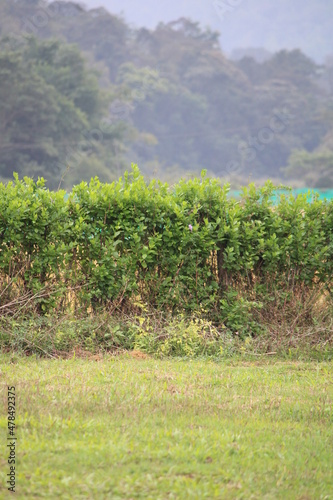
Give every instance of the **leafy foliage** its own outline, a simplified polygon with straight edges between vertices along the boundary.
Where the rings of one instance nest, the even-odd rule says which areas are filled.
[[[54,40],[41,42],[31,36],[18,42],[9,37],[0,41],[0,173],[1,178],[12,177],[13,167],[20,173],[46,177],[51,187],[56,188],[67,167],[71,165],[75,158],[78,166],[88,161],[94,166],[93,159],[107,144],[110,151],[118,134],[116,129],[103,130],[103,135],[98,128],[105,113],[105,108],[111,100],[110,96],[100,90],[96,73],[89,69],[78,48]],[[82,175],[77,172],[73,179],[81,179]],[[110,171],[105,180],[111,180]]]

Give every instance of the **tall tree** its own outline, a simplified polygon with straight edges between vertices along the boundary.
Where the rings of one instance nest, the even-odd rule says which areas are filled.
[[[119,131],[111,127],[101,129],[100,124],[107,111],[111,98],[99,89],[97,76],[92,71],[87,69],[87,64],[77,48],[57,41],[40,41],[30,36],[14,48],[10,38],[5,38],[0,41],[0,174],[2,178],[11,178],[13,173],[42,175],[48,179],[53,188],[59,181],[65,169],[73,164],[78,168],[87,155],[97,155],[102,142],[112,144],[115,139],[119,139]],[[98,175],[93,170],[90,175]]]

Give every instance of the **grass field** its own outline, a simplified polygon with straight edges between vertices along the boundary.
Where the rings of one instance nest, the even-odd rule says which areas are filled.
[[[6,430],[7,385],[16,386],[17,409],[17,467],[16,498],[110,499],[186,499],[190,498],[253,499],[333,499],[333,382],[332,363],[278,361],[273,359],[253,361],[227,360],[220,363],[204,360],[156,360],[135,354],[116,357],[97,357],[88,359],[46,360],[1,356],[1,489],[1,498],[10,498],[5,485],[7,471]]]

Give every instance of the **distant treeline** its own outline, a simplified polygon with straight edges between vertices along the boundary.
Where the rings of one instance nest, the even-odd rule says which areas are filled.
[[[269,177],[311,187],[328,188],[333,186],[333,65],[319,66],[299,50],[283,51],[260,63],[248,56],[236,62],[228,60],[221,50],[216,32],[201,29],[198,23],[185,19],[160,25],[154,30],[132,29],[121,19],[102,9],[87,10],[74,2],[47,2],[43,0],[18,0],[0,4],[0,172],[1,179],[10,179],[14,170],[23,175],[43,175],[54,190],[59,184],[69,189],[76,183],[95,175],[108,182],[118,177],[133,159],[138,162],[143,172],[150,177],[156,175],[172,181],[184,173],[199,172],[205,167],[214,176],[232,179],[235,185],[246,182],[250,178],[261,179]]]

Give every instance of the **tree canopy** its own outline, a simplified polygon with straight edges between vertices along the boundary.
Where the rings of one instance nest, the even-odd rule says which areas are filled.
[[[10,178],[13,171],[43,176],[55,186],[68,168],[65,185],[97,175],[104,181],[112,179],[134,160],[146,174],[151,175],[157,170],[160,176],[168,178],[206,168],[210,174],[239,182],[246,182],[249,176],[258,179],[270,177],[320,185],[333,182],[329,157],[332,146],[332,120],[327,112],[333,103],[332,64],[319,66],[299,50],[281,51],[259,62],[249,56],[233,62],[223,54],[218,41],[218,33],[201,27],[197,22],[183,18],[166,24],[160,23],[154,30],[130,28],[123,20],[101,8],[89,10],[74,2],[47,2],[43,0],[19,0],[0,4],[0,148],[0,176],[4,179]],[[314,165],[310,180],[307,171],[312,160]]]

